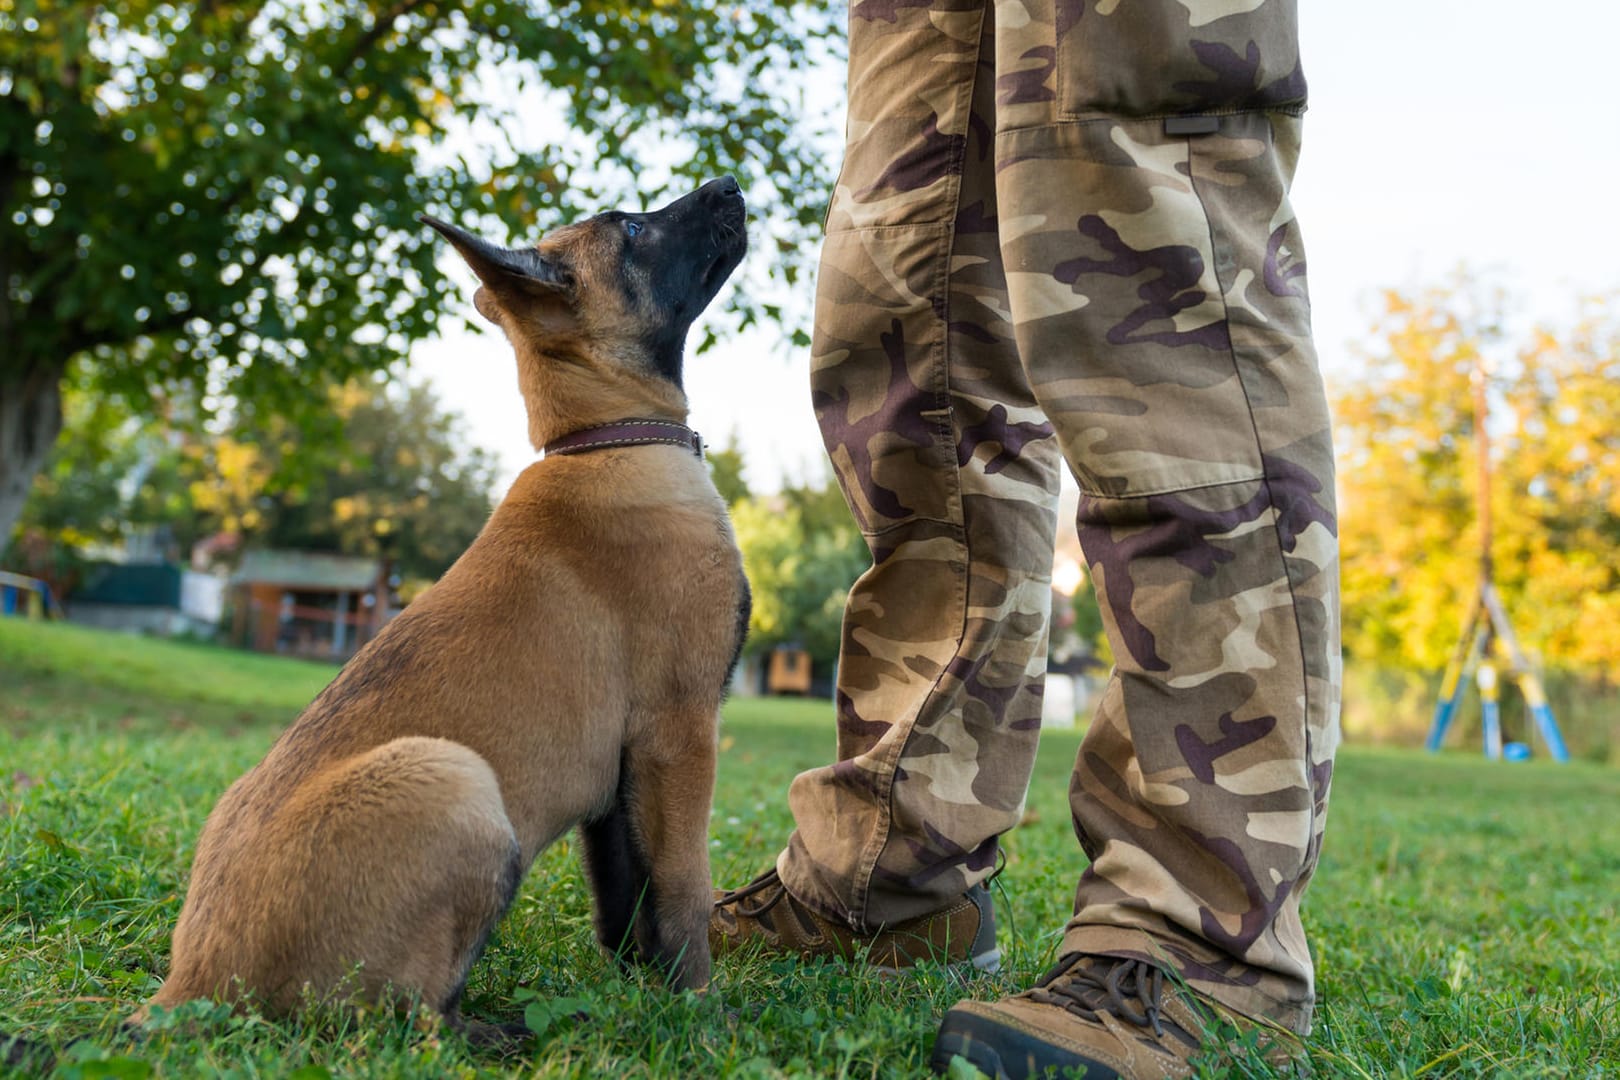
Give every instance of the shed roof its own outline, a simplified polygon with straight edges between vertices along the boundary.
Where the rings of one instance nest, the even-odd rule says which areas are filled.
[[[374,587],[381,573],[381,563],[377,559],[324,553],[281,550],[255,550],[246,553],[231,580],[233,584],[268,584],[290,589],[317,591],[364,591]]]

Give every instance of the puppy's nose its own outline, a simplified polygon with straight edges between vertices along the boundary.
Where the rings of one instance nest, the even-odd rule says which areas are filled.
[[[710,182],[708,186],[715,194],[725,197],[741,197],[740,185],[733,176],[726,176]]]

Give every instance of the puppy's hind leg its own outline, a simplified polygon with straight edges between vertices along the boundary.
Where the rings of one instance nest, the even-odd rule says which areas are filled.
[[[710,977],[710,954],[707,931],[713,894],[709,862],[708,827],[715,779],[716,721],[712,714],[706,720],[680,728],[682,738],[672,746],[667,732],[649,746],[633,748],[627,758],[628,783],[621,782],[621,792],[634,837],[646,854],[651,886],[637,929],[638,941],[646,941],[646,959],[666,970],[676,988],[691,989],[706,987]]]
[[[521,853],[515,837],[511,837],[496,882],[490,883],[488,871],[498,865],[494,859],[487,862],[481,871],[475,871],[466,888],[460,889],[461,907],[452,945],[452,988],[440,1006],[440,1012],[454,1025],[462,1027],[472,1041],[479,1042],[478,1033],[487,1026],[461,1021],[459,1007],[471,969],[482,954],[497,924],[509,908],[520,887],[524,870]],[[514,1032],[503,1027],[501,1031],[509,1036]]]
[[[481,756],[460,744],[441,739],[401,737],[352,761],[328,782],[320,802],[329,812],[311,806],[301,817],[308,821],[341,821],[342,843],[334,844],[329,860],[344,869],[346,879],[365,883],[367,896],[352,888],[344,895],[363,902],[347,911],[308,920],[329,927],[341,918],[354,926],[351,938],[328,949],[328,956],[364,963],[361,978],[374,993],[389,983],[396,990],[416,991],[454,1027],[463,1028],[458,1011],[469,972],[518,890],[525,867],[493,770]]]
[[[650,869],[633,830],[626,788],[629,781],[628,770],[621,767],[620,780],[612,805],[605,814],[579,826],[583,865],[593,894],[597,937],[602,946],[622,963],[649,963],[654,942],[651,935],[652,918],[637,916],[650,914],[653,902]]]

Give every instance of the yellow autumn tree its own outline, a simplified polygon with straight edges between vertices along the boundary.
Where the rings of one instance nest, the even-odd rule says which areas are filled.
[[[1352,659],[1405,670],[1439,670],[1456,642],[1465,608],[1477,590],[1481,557],[1472,376],[1484,357],[1491,417],[1494,576],[1525,646],[1549,665],[1579,671],[1613,670],[1620,662],[1620,330],[1609,302],[1591,300],[1564,325],[1518,328],[1508,295],[1463,279],[1414,294],[1388,292],[1364,352],[1362,374],[1335,396],[1340,465],[1346,648]]]
[[[404,575],[432,581],[470,544],[488,518],[496,465],[489,454],[468,444],[458,418],[443,411],[434,395],[424,386],[405,383],[388,386],[374,380],[356,380],[327,387],[329,436],[321,440],[304,439],[294,425],[274,416],[256,427],[231,430],[187,445],[191,504],[223,529],[242,533],[252,545],[389,557]]]
[[[225,435],[205,441],[194,441],[185,445],[184,452],[192,479],[188,486],[191,503],[197,513],[216,521],[221,531],[251,534],[261,528],[265,518],[263,508],[264,494],[275,472],[275,462],[260,445]]]
[[[1504,446],[1501,498],[1508,499],[1504,524],[1494,547],[1497,562],[1516,599],[1513,618],[1525,636],[1537,644],[1551,663],[1612,675],[1620,666],[1620,318],[1615,311],[1615,297],[1587,302],[1571,326],[1563,331],[1535,330],[1519,353],[1518,376],[1502,389],[1514,424]]]

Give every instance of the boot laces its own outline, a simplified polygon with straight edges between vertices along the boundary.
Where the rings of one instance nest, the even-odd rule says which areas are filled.
[[[736,904],[736,914],[741,917],[756,919],[776,906],[787,893],[786,887],[781,884],[776,868],[772,867],[742,887],[730,891],[715,901],[716,908]],[[751,906],[743,902],[755,896],[760,897]],[[774,891],[766,892],[774,886]]]
[[[755,919],[774,908],[788,893],[781,881],[774,865],[745,885],[727,892],[714,902],[715,908],[736,905],[736,914],[742,917]],[[1004,850],[998,850],[996,868],[982,884],[987,887],[998,879],[1007,867],[1007,858]],[[745,900],[764,893],[754,905],[744,905]],[[775,890],[767,893],[773,886]]]
[[[998,845],[996,855],[996,864],[991,874],[980,883],[987,889],[993,883],[1002,876],[1008,865],[1008,859],[1005,848]]]
[[[1162,1013],[1165,972],[1155,965],[1131,959],[1082,955],[1078,958],[1065,958],[1028,993],[1029,998],[1041,1004],[1058,1006],[1086,1020],[1100,1022],[1101,1014],[1107,1013],[1137,1027],[1149,1029],[1161,1039],[1168,1033]],[[1198,1039],[1172,1020],[1168,1032],[1187,1043],[1197,1045]]]

